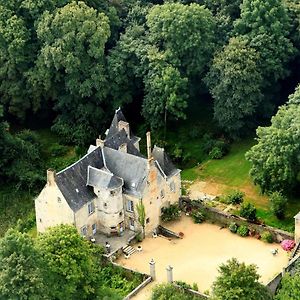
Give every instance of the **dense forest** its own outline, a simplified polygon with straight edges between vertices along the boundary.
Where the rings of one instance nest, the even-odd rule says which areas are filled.
[[[261,187],[262,192],[277,191],[289,193],[299,186],[300,120],[300,88],[296,86],[300,80],[300,26],[300,5],[298,0],[233,0],[158,1],[134,0],[92,0],[80,1],[58,0],[18,0],[8,1],[0,0],[0,154],[0,184],[8,183],[22,189],[38,189],[43,181],[44,164],[41,160],[41,142],[32,129],[49,128],[60,137],[63,144],[84,147],[105,131],[116,107],[122,107],[135,124],[140,124],[143,130],[150,129],[161,134],[164,145],[169,129],[187,118],[188,112],[197,107],[204,111],[210,110],[209,119],[214,124],[213,137],[228,142],[254,135],[257,128],[258,143],[247,154],[247,158],[253,165],[251,173],[255,183]],[[176,147],[171,153],[172,157],[185,156]],[[214,156],[218,157],[224,148],[214,147]],[[192,128],[190,135],[197,135]]]

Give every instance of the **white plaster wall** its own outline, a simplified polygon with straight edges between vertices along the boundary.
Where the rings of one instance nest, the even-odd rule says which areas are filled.
[[[35,200],[36,221],[37,227],[37,232],[44,232],[47,228],[61,224],[74,224],[74,213],[69,206],[66,201],[64,197],[58,188],[56,184],[52,184],[51,186],[47,184]],[[60,197],[60,203],[58,200]]]
[[[300,220],[295,219],[295,241],[296,243],[300,241]]]

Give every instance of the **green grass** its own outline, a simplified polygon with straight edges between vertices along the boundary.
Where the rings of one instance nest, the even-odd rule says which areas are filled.
[[[25,227],[31,236],[36,236],[36,229],[32,221],[34,218],[34,199],[41,190],[33,191],[25,191],[17,190],[14,185],[9,185],[0,187],[0,237],[4,235],[8,228],[16,226],[19,219],[21,220],[21,227]],[[52,146],[58,144],[59,138],[48,129],[43,129],[36,131],[42,146],[42,157],[44,168],[45,180],[46,182],[46,169],[53,168],[58,171],[66,167],[78,159],[73,146],[66,146],[64,155],[54,156],[51,152]]]

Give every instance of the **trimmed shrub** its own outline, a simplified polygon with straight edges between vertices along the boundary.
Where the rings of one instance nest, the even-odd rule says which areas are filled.
[[[222,150],[218,147],[213,147],[211,151],[209,153],[209,158],[212,159],[221,159],[223,156]]]
[[[205,216],[201,210],[196,210],[192,212],[191,216],[193,219],[194,223],[200,224],[201,223],[205,221]]]
[[[237,230],[237,234],[238,234],[243,237],[244,237],[248,236],[249,230],[247,226],[245,225],[241,225]]]
[[[180,210],[178,204],[172,204],[168,207],[166,207],[162,208],[161,220],[165,222],[171,221],[179,219],[181,215]]]
[[[282,195],[282,193],[278,192],[274,192],[272,193],[271,193],[269,198],[271,210],[274,215],[279,219],[284,219],[284,216],[287,204],[287,198]]]
[[[271,243],[273,242],[273,238],[272,234],[268,231],[264,231],[261,235],[261,240],[265,241],[263,242]]]
[[[257,219],[256,213],[256,209],[254,205],[250,203],[243,203],[241,206],[239,213],[241,217],[245,218],[249,220],[254,221]]]
[[[193,283],[193,285],[191,285],[183,281],[174,281],[176,282],[173,282],[184,289],[191,289],[197,291],[198,291],[198,287],[196,283]]]
[[[234,222],[230,224],[228,228],[229,228],[229,230],[233,233],[237,233],[238,227],[236,223]]]
[[[233,190],[226,195],[221,198],[220,201],[221,202],[223,203],[236,205],[242,203],[244,199],[245,194],[241,191],[237,190]]]

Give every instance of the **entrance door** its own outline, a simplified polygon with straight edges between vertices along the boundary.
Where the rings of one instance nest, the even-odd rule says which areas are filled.
[[[133,218],[129,218],[129,226],[130,230],[133,230],[134,232],[135,228],[134,219]]]

